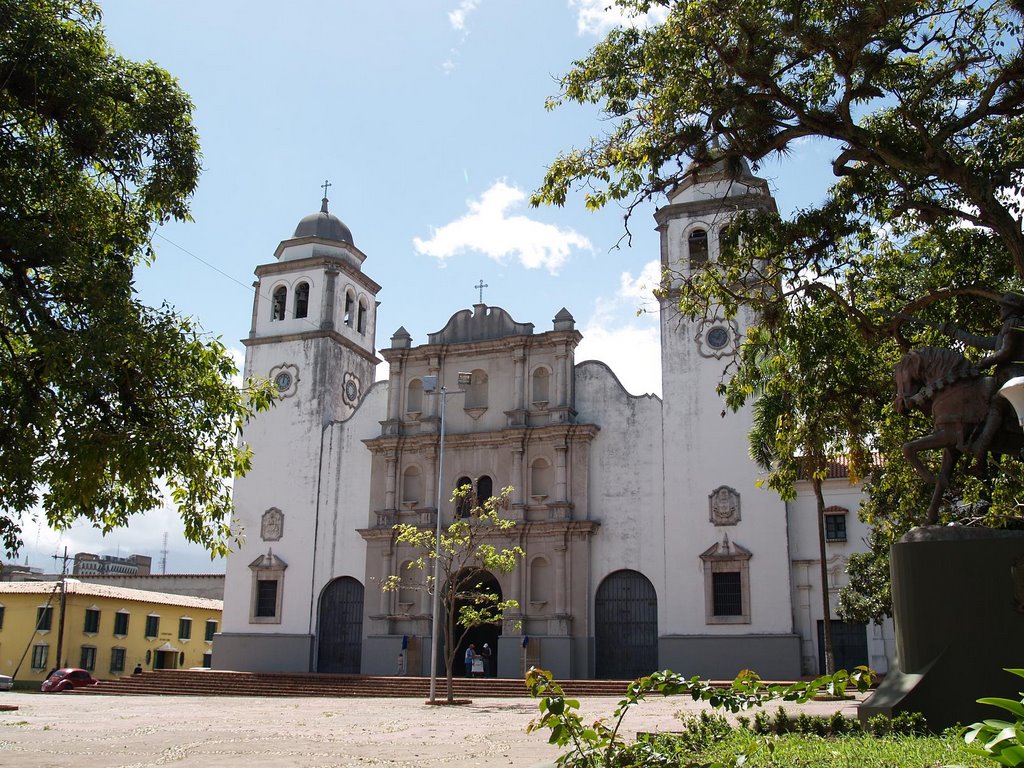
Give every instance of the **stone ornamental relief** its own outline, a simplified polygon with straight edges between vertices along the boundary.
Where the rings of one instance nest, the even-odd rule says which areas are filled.
[[[732,320],[726,320],[720,317],[707,318],[700,321],[695,338],[699,354],[704,357],[718,359],[735,355],[738,349],[739,341],[739,332],[737,324]]]
[[[740,520],[740,495],[735,489],[723,485],[713,491],[709,496],[709,521],[717,526],[736,525]]]
[[[283,512],[276,508],[270,508],[262,515],[261,528],[261,537],[263,541],[278,541],[282,538],[283,532]]]

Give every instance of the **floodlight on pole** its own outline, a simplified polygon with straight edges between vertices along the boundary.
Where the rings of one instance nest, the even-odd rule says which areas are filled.
[[[433,704],[436,700],[437,662],[439,640],[440,616],[440,567],[442,524],[441,506],[442,501],[444,448],[446,427],[446,403],[449,395],[466,393],[466,389],[449,390],[442,384],[438,390],[438,376],[422,376],[424,393],[439,395],[441,400],[441,414],[439,436],[439,448],[436,503],[436,519],[433,586],[430,680],[429,701]],[[457,380],[460,387],[467,387],[471,383],[472,373],[459,371]]]

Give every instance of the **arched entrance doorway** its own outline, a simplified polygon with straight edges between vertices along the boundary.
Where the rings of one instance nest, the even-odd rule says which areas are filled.
[[[486,676],[493,677],[497,675],[497,657],[498,639],[503,632],[500,624],[486,624],[471,628],[459,642],[453,672],[456,677],[466,675],[465,660],[465,650],[472,643],[477,653],[482,653],[485,643],[492,652],[485,672]],[[493,575],[485,571],[477,571],[472,579],[466,583],[474,590],[478,589],[476,585],[481,585],[478,590],[496,596],[499,602],[503,599],[501,587]],[[468,601],[459,601],[456,605],[456,621],[462,606],[470,603]],[[457,640],[463,632],[462,626],[456,625],[455,636]]]
[[[317,671],[328,673],[347,673],[356,674],[360,673],[364,590],[363,585],[352,577],[341,577],[330,582],[322,593],[319,606]]]
[[[603,679],[632,679],[656,671],[658,667],[657,599],[654,587],[642,573],[629,570],[621,570],[611,574],[602,581],[595,596],[595,625],[596,677]]]

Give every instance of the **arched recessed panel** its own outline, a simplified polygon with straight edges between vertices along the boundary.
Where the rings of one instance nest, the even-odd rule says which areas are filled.
[[[423,409],[423,384],[421,379],[415,379],[409,383],[407,388],[406,413],[421,413]]]
[[[642,573],[629,570],[621,570],[611,574],[602,581],[595,596],[595,627],[596,677],[602,679],[632,679],[655,672],[658,667],[657,597],[653,585]]]
[[[359,674],[361,658],[364,586],[352,577],[342,577],[330,582],[321,595],[318,626],[318,649],[317,672]]]

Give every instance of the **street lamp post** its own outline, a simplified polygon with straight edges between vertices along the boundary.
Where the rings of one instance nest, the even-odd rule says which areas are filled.
[[[423,391],[428,394],[436,394],[440,396],[441,408],[436,504],[435,557],[433,578],[434,582],[432,612],[431,655],[429,701],[433,704],[436,700],[437,664],[440,622],[440,552],[442,529],[442,517],[441,513],[443,478],[443,468],[446,425],[446,405],[448,395],[465,393],[466,389],[448,390],[443,385],[438,389],[438,376],[423,376]],[[460,387],[468,386],[471,381],[471,373],[458,372],[458,383]]]

